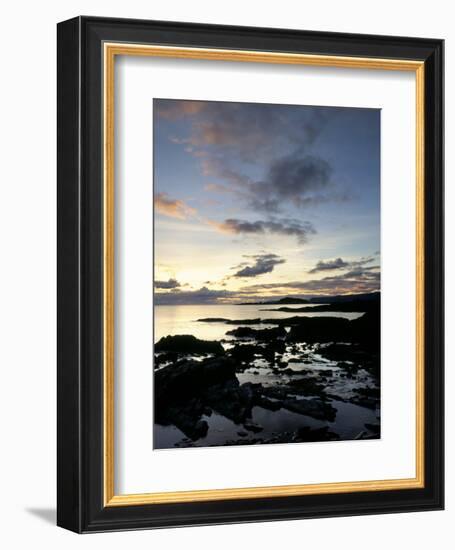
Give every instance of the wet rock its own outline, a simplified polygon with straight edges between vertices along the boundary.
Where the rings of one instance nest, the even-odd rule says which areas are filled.
[[[258,397],[256,401],[257,405],[268,410],[272,411],[276,411],[280,409],[281,409],[283,404],[281,400],[273,400],[262,395]]]
[[[255,333],[256,335],[256,330],[249,327],[239,327],[226,332],[227,335],[235,336],[237,338],[254,338]]]
[[[259,340],[272,340],[278,338],[282,338],[286,336],[286,330],[282,327],[276,327],[268,329],[254,329],[250,327],[241,326],[235,329],[228,331],[226,334],[233,336],[237,338],[249,338]]]
[[[262,394],[262,395],[267,396],[274,399],[281,400],[285,399],[287,395],[287,389],[284,387],[274,386],[271,386],[267,387],[263,387]]]
[[[305,427],[299,428],[296,433],[296,440],[299,442],[313,442],[324,441],[339,440],[339,436],[335,433],[330,431],[328,427],[324,427],[316,429],[311,429],[306,426]]]
[[[287,385],[294,391],[302,395],[318,395],[322,396],[325,392],[325,385],[320,384],[319,381],[312,377],[307,377],[305,378],[301,378],[289,381]]]
[[[254,433],[257,433],[263,431],[263,427],[256,423],[247,421],[249,422],[244,422],[243,426],[244,426],[245,429]]]
[[[192,335],[176,335],[174,336],[167,336],[162,338],[156,343],[155,348],[156,352],[164,351],[182,353],[205,353],[219,355],[224,354],[224,350],[221,344],[216,341],[210,341],[200,340]]]
[[[373,311],[367,312],[358,319],[350,320],[342,318],[332,317],[294,317],[286,319],[264,320],[264,323],[278,324],[282,326],[291,326],[287,339],[290,342],[325,343],[331,342],[338,343],[360,343],[364,351],[377,353],[379,351],[380,337],[380,319],[379,308]]]
[[[380,425],[378,422],[377,424],[365,423],[365,427],[371,432],[375,435],[380,436]]]
[[[206,436],[208,429],[208,423],[200,418],[202,411],[199,404],[190,402],[184,407],[170,407],[162,411],[156,421],[164,425],[174,424],[178,428],[189,438],[194,441]]]
[[[329,317],[302,317],[297,325],[292,326],[287,338],[290,342],[322,342],[345,341],[350,341],[352,337],[352,332],[349,320],[343,318]]]
[[[283,338],[287,334],[284,328],[283,327],[284,332],[281,331],[281,333],[279,337],[268,342],[267,347],[267,349],[271,350],[277,354],[282,355],[286,350],[286,344]]]
[[[178,357],[178,354],[174,352],[169,352],[165,353],[155,354],[154,360],[154,364],[155,368],[160,366],[166,363],[173,362],[177,361]]]
[[[237,381],[235,374],[235,364],[229,357],[213,357],[199,362],[190,360],[184,361],[178,365],[171,365],[163,368],[155,373],[155,393],[156,409],[158,413],[169,405],[184,402],[193,397],[201,395],[207,388],[216,384],[224,383],[230,380]]]
[[[353,390],[361,396],[366,397],[376,398],[379,399],[380,395],[380,389],[376,387],[360,387]]]
[[[260,346],[246,344],[244,345],[237,345],[229,350],[228,353],[232,358],[238,362],[243,362],[250,363],[254,360],[256,355],[262,355],[263,350]]]
[[[329,430],[329,427],[324,427],[313,429],[307,426],[304,426],[293,432],[288,431],[275,434],[270,439],[265,439],[261,442],[265,444],[284,443],[292,442],[297,443],[308,442],[329,441],[338,440],[340,439],[339,435]]]
[[[239,424],[251,417],[252,409],[256,402],[256,400],[262,391],[261,384],[246,383],[241,386],[236,378],[235,381],[230,381],[227,383],[211,386],[204,394],[203,399],[217,412],[227,418],[231,419],[234,423]]]
[[[376,408],[378,401],[377,399],[360,397],[361,396],[355,396],[350,399],[349,402],[353,404],[367,408],[374,410]]]

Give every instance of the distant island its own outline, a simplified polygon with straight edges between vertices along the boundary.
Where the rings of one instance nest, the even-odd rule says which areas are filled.
[[[309,298],[289,297],[284,297],[277,300],[254,302],[244,302],[236,305],[293,305],[317,303],[318,304],[327,304],[345,302],[361,302],[370,301],[374,302],[379,300],[380,296],[380,292],[374,292],[372,293],[339,295],[331,296],[313,296]],[[311,311],[316,311],[313,307]]]
[[[268,305],[301,304],[307,304],[311,302],[307,299],[299,298],[289,297],[285,297],[278,300],[270,301],[251,302],[241,303],[237,305]]]

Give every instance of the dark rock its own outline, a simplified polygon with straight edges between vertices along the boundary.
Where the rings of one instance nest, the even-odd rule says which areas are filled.
[[[360,395],[360,396],[370,398],[375,398],[379,399],[380,395],[380,389],[376,387],[360,387],[353,390]]]
[[[287,389],[284,387],[272,386],[268,386],[270,387],[263,387],[262,394],[262,395],[270,397],[274,399],[281,400],[282,400],[286,397],[287,393]]]
[[[256,330],[249,327],[238,327],[238,328],[230,330],[225,333],[228,335],[234,336],[237,338],[254,338],[255,333],[256,335]]]
[[[169,405],[186,401],[190,398],[200,395],[208,388],[216,384],[224,383],[230,380],[238,382],[235,376],[235,364],[230,358],[226,357],[207,358],[200,362],[187,360],[178,365],[172,365],[163,368],[155,373],[155,390],[156,410],[158,414],[161,409]]]
[[[297,441],[302,442],[314,442],[323,441],[338,440],[339,438],[338,434],[331,432],[327,426],[316,429],[311,429],[307,426],[299,428],[296,433],[296,437]]]
[[[263,323],[262,319],[258,318],[253,319],[233,320],[226,320],[226,323],[232,325],[249,325],[253,324],[256,325],[261,324]]]
[[[287,334],[284,327],[276,327],[268,329],[254,329],[250,327],[239,327],[229,331],[226,334],[234,336],[237,338],[250,338],[258,340],[272,340],[278,338],[283,338]]]
[[[206,435],[208,431],[208,423],[200,418],[201,410],[195,402],[192,407],[190,403],[185,407],[170,407],[161,413],[160,417],[155,419],[159,423],[164,425],[173,424],[178,428],[189,438],[194,441]]]
[[[228,353],[235,361],[242,362],[251,363],[254,359],[256,355],[261,355],[263,352],[263,348],[255,345],[246,344],[244,345],[237,345],[229,350],[228,349]]]
[[[166,351],[181,353],[205,353],[219,355],[224,354],[224,350],[221,344],[216,341],[210,341],[200,340],[192,335],[177,335],[173,336],[167,336],[162,338],[155,344],[155,352]]]
[[[273,339],[267,343],[267,348],[274,351],[277,355],[278,354],[282,355],[286,350],[286,344],[283,338],[287,334],[285,329],[283,327],[283,330],[280,335],[277,339]]]
[[[248,421],[249,422],[244,422],[243,426],[244,426],[245,429],[254,433],[257,433],[262,431],[263,429],[263,427],[256,423]]]
[[[251,416],[252,409],[255,404],[257,397],[261,394],[262,390],[261,384],[246,383],[240,386],[237,379],[236,380],[210,387],[205,393],[203,398],[215,411],[238,424],[243,422]]]
[[[262,395],[258,397],[256,401],[257,405],[265,409],[272,411],[276,411],[280,409],[281,409],[283,404],[281,400],[272,400]]]
[[[292,326],[287,339],[292,342],[322,342],[345,341],[350,341],[352,337],[352,332],[349,320],[343,318],[329,317],[302,317],[298,325]]]
[[[154,360],[154,364],[155,368],[169,362],[175,362],[178,358],[178,354],[174,352],[167,352],[169,353],[165,353],[155,354]]]
[[[378,399],[359,397],[355,396],[350,399],[349,402],[353,404],[367,408],[375,410],[378,403]]]
[[[228,321],[228,319],[222,318],[202,318],[197,320],[197,322],[218,323],[224,323]]]
[[[374,356],[372,356],[371,352],[362,347],[360,344],[355,343],[347,345],[348,344],[340,344],[334,343],[320,350],[321,355],[330,360],[338,362],[338,366],[341,367],[348,365],[347,361],[357,364],[371,361]]]
[[[375,424],[365,423],[365,427],[374,434],[380,436],[380,424]]]
[[[322,396],[325,392],[325,386],[320,384],[319,381],[311,377],[301,378],[289,381],[288,385],[292,390],[301,394],[302,395],[317,395]]]

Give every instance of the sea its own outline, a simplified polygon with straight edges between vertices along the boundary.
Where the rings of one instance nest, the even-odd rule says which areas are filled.
[[[161,305],[155,307],[155,321],[154,334],[155,342],[168,335],[193,335],[199,339],[223,341],[223,348],[228,349],[232,344],[228,341],[236,339],[226,333],[236,327],[236,324],[227,324],[223,322],[202,322],[198,319],[211,318],[238,320],[240,326],[242,320],[253,319],[276,319],[297,316],[307,317],[318,316],[340,317],[352,320],[361,317],[364,313],[342,312],[318,312],[278,311],[281,306],[297,311],[300,307],[315,306],[320,304],[278,305],[240,305],[224,304],[222,305]],[[348,402],[334,401],[333,404],[337,410],[336,419],[332,422],[322,421],[283,409],[273,412],[255,405],[252,411],[252,420],[264,427],[261,436],[267,438],[283,432],[295,430],[302,426],[317,428],[327,426],[345,440],[354,439],[365,427],[365,423],[377,423],[380,413]],[[191,444],[198,447],[225,445],[227,441],[238,439],[239,425],[214,411],[210,416],[202,416],[209,425],[208,435]],[[236,375],[240,383],[252,382],[266,385],[274,385],[289,377],[282,375],[273,375],[264,359],[256,359],[252,367]],[[154,424],[154,449],[166,449],[180,447],[185,448],[188,444],[184,434],[175,425],[163,426]],[[310,353],[311,365],[304,363],[290,363],[292,370],[311,369],[319,371],[330,370],[336,373],[339,369],[336,362],[324,358],[317,349],[313,349]],[[340,381],[335,387],[339,393],[349,392],[355,384],[345,379],[333,378]],[[363,372],[355,381],[368,385],[370,381],[369,373]],[[252,328],[269,328],[277,325],[259,324],[247,324]],[[249,433],[244,439],[254,441],[255,433]],[[282,357],[287,360],[291,357],[289,353]]]
[[[209,318],[219,318],[233,320],[262,319],[276,319],[290,317],[296,315],[304,317],[319,316],[341,317],[352,320],[360,317],[363,313],[341,312],[307,312],[277,311],[281,306],[296,310],[303,307],[313,307],[321,304],[301,304],[293,306],[283,305],[238,305],[230,304],[212,305],[156,305],[154,311],[154,339],[156,343],[163,337],[169,335],[176,335],[189,334],[204,340],[213,340],[230,339],[226,332],[233,329],[235,325],[218,322],[199,322],[198,319]],[[274,325],[261,324],[257,326],[249,325],[253,328],[268,328]]]

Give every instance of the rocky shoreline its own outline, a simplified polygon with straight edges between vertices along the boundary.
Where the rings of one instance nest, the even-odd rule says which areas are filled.
[[[376,439],[380,437],[380,382],[379,301],[376,308],[370,303],[361,317],[351,320],[343,318],[294,316],[287,318],[234,320],[218,318],[199,319],[201,323],[217,322],[236,326],[226,330],[226,338],[220,341],[204,341],[190,335],[167,336],[159,340],[155,347],[155,426],[161,430],[167,427],[177,428],[181,436],[172,446],[177,447],[281,443],[357,439]],[[216,423],[215,419],[229,422],[230,428],[218,434],[215,443],[209,439]],[[171,445],[155,436],[155,448],[167,448]],[[355,415],[362,409],[371,421],[362,423],[363,415]],[[269,420],[261,424],[256,419],[257,415]],[[287,421],[292,429],[280,429]]]

